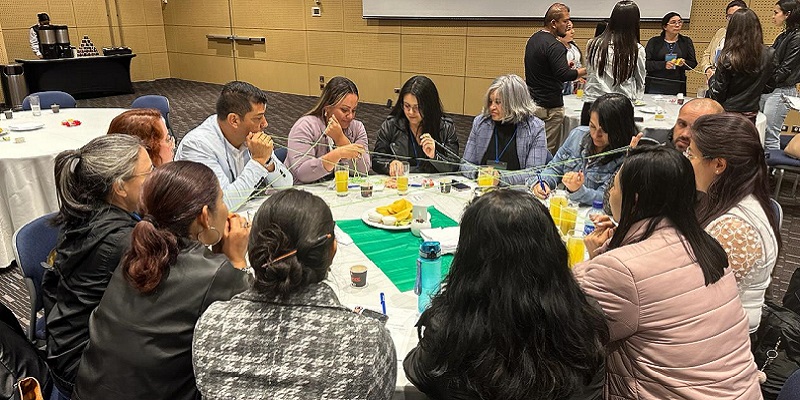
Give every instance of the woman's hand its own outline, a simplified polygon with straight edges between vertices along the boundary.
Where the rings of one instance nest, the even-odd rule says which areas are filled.
[[[403,171],[403,165],[401,161],[397,160],[394,160],[390,162],[389,167],[389,175],[390,177],[394,177],[402,173]]]
[[[671,61],[666,61],[665,65],[666,69],[670,70],[675,69],[676,64],[675,64],[674,60],[669,60]]]
[[[584,243],[586,248],[589,255],[589,259],[593,259],[597,255],[597,250],[605,244],[613,235],[615,229],[611,228],[599,229],[596,226],[595,230],[584,238]]]
[[[422,135],[421,134],[420,138],[422,149],[424,153],[429,159],[433,159],[435,156],[435,151],[436,145],[434,140],[430,134],[426,133]]]
[[[245,256],[247,249],[250,229],[250,225],[246,218],[232,212],[228,217],[225,229],[222,235],[221,246],[221,252],[226,255],[233,265],[237,268],[242,269],[247,267]]]
[[[365,153],[365,149],[363,145],[356,143],[352,143],[347,145],[338,147],[334,150],[336,154],[339,159],[355,159],[361,157],[361,155]]]
[[[584,184],[585,180],[584,171],[578,172],[568,172],[563,175],[562,181],[566,188],[571,192],[575,192]]]
[[[546,183],[542,182],[543,183],[536,182],[532,187],[532,192],[536,197],[541,199],[545,199],[549,196],[551,191],[549,187]]]
[[[630,142],[629,147],[632,149],[637,147],[639,145],[638,144],[643,136],[643,134],[644,133],[640,132],[638,134],[632,137]]]
[[[336,118],[333,114],[329,114],[328,122],[327,126],[325,130],[325,134],[336,142],[342,141],[342,138],[346,138],[343,132],[343,130],[340,124]]]

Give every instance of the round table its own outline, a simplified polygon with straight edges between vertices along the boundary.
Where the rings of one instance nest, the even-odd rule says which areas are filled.
[[[31,111],[15,112],[11,120],[6,120],[4,114],[0,120],[3,138],[0,142],[0,192],[2,192],[0,205],[0,268],[6,268],[14,258],[12,243],[13,233],[29,221],[58,209],[54,178],[54,158],[61,151],[80,148],[94,138],[105,134],[111,120],[125,110],[117,108],[68,108],[54,114],[51,110],[42,110],[41,116],[33,116]],[[26,131],[10,130],[11,126],[28,123],[44,123],[42,128]],[[61,122],[68,119],[81,120],[81,126],[64,127]]]

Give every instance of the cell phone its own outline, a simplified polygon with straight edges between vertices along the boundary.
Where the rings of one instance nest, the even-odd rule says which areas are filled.
[[[368,309],[360,307],[355,307],[353,311],[358,314],[375,319],[379,321],[384,324],[386,323],[389,317],[382,313]]]
[[[470,190],[470,186],[462,182],[456,182],[455,180],[452,184],[452,186],[455,190],[459,191],[463,191]]]

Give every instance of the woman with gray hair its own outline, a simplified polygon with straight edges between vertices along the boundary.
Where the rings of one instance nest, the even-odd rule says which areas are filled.
[[[127,135],[104,135],[93,140],[81,148],[62,152],[55,158],[55,173],[56,191],[60,206],[54,221],[60,228],[52,266],[44,274],[42,286],[47,332],[47,360],[53,374],[57,391],[69,397],[83,350],[89,338],[89,316],[101,300],[111,276],[129,243],[129,236],[140,217],[136,214],[142,184],[153,168],[150,157],[138,138]]]
[[[531,168],[545,165],[548,157],[544,122],[533,115],[536,107],[523,80],[517,75],[511,74],[497,77],[485,94],[482,113],[474,118],[472,128],[466,144],[461,170],[465,176],[475,178],[477,168],[485,166],[491,169],[501,184],[510,186],[522,184],[535,173]]]

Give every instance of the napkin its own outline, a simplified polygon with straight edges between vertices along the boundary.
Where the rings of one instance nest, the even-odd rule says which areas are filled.
[[[346,233],[337,225],[335,225],[334,233],[336,238],[337,242],[342,245],[349,245],[354,243],[352,238]]]
[[[419,232],[424,241],[436,241],[440,242],[442,254],[454,254],[457,248],[460,229],[457,225],[456,227],[438,228],[424,229]]]

